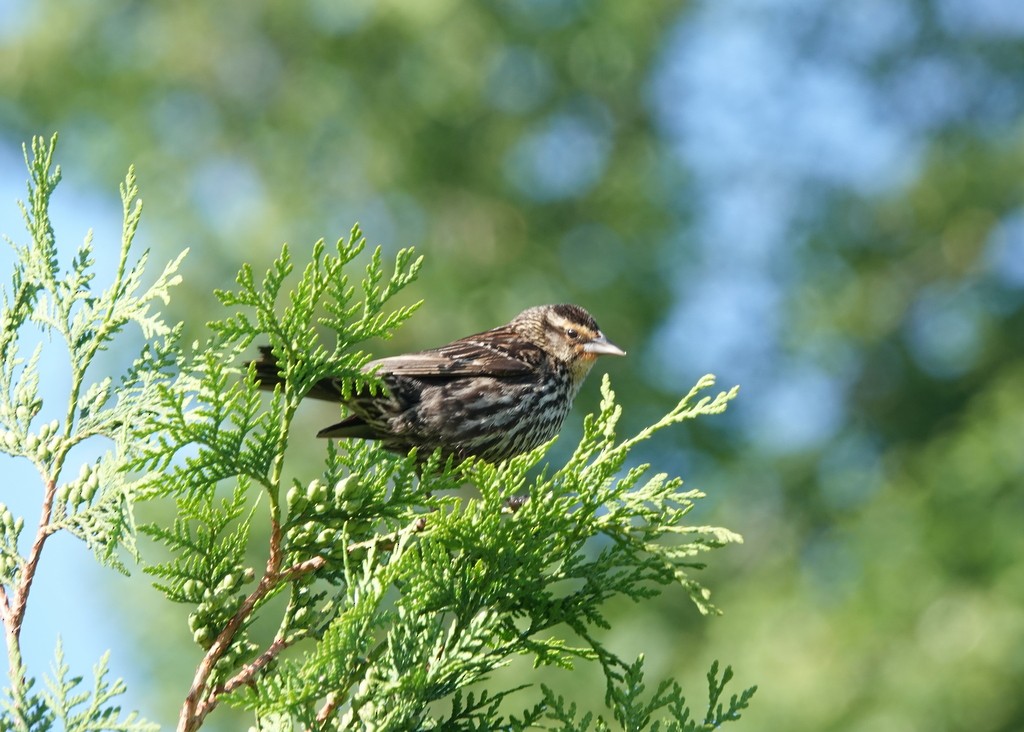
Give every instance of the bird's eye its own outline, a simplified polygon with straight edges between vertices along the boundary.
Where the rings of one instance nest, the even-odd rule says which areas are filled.
[[[566,331],[566,335],[571,339],[576,339],[580,336],[577,330],[571,328]]]

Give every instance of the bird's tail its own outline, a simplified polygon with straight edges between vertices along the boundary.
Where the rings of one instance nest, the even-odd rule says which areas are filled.
[[[257,382],[262,390],[272,391],[278,384],[283,384],[283,380],[276,356],[274,355],[270,346],[259,346],[260,358],[252,362],[247,362],[245,366],[254,365]],[[303,396],[333,402],[341,402],[341,392],[336,381],[328,377],[317,382],[308,393]]]
[[[350,438],[369,439],[373,440],[382,438],[364,419],[356,415],[352,415],[341,421],[318,431],[317,437],[324,438],[334,438],[341,439]]]

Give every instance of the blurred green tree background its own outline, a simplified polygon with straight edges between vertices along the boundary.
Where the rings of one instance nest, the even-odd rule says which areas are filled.
[[[699,699],[702,673],[716,656],[761,689],[737,730],[1019,730],[1024,728],[1024,228],[1024,15],[1017,0],[714,0],[626,2],[611,0],[330,0],[143,3],[124,0],[0,0],[0,230],[19,233],[13,198],[24,195],[20,143],[59,130],[67,223],[58,233],[70,248],[90,224],[116,233],[116,183],[134,161],[146,204],[142,235],[162,260],[191,246],[171,320],[184,319],[193,338],[213,313],[213,288],[228,286],[242,261],[264,269],[285,240],[299,248],[342,236],[357,219],[374,243],[417,246],[428,260],[412,295],[427,304],[381,355],[429,346],[506,321],[526,305],[573,300],[587,307],[630,358],[607,365],[625,409],[624,431],[648,423],[706,371],[743,388],[734,410],[710,424],[664,436],[644,455],[710,493],[698,519],[744,533],[747,543],[716,556],[705,575],[725,616],[703,620],[677,591],[656,604],[620,607],[612,633],[623,654],[647,651],[651,678],[674,674]],[[139,575],[128,581],[96,573],[88,581],[114,584],[123,601],[81,616],[97,649],[111,647],[145,715],[170,723],[196,658],[183,618],[160,606]],[[42,661],[49,659],[58,630],[71,654],[82,629],[35,619]],[[585,388],[565,442],[578,434],[581,413],[597,404],[596,382]],[[57,578],[44,585],[52,598],[89,584]],[[595,680],[580,674],[579,699],[596,703]],[[333,414],[311,405],[308,432]]]

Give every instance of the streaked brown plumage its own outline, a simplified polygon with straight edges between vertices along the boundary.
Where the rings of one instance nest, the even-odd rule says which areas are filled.
[[[319,432],[319,437],[379,439],[387,449],[403,453],[416,446],[425,455],[438,448],[459,460],[473,455],[488,461],[499,461],[533,449],[557,434],[584,379],[600,354],[625,355],[623,351],[609,342],[588,312],[576,305],[543,305],[525,310],[507,324],[434,349],[375,360],[363,367],[366,372],[376,372],[384,382],[387,394],[360,394],[344,402],[353,414]],[[264,347],[255,370],[263,388],[272,388],[280,379],[272,354]],[[307,396],[341,402],[341,389],[332,378],[319,381]]]

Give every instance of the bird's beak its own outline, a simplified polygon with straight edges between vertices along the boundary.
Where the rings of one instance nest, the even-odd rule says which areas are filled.
[[[583,351],[590,354],[599,355],[610,355],[625,356],[626,352],[621,349],[610,342],[607,339],[603,334],[599,334],[598,336],[583,345]]]

